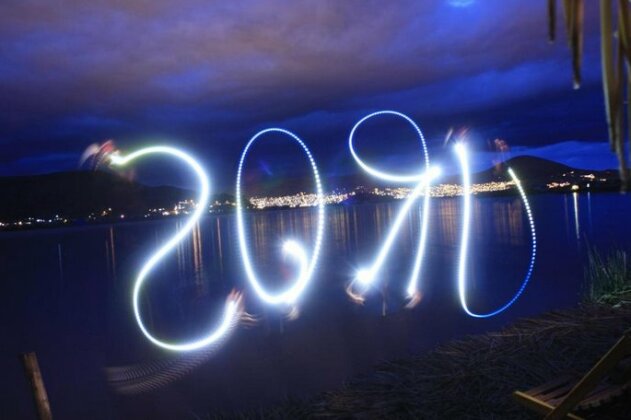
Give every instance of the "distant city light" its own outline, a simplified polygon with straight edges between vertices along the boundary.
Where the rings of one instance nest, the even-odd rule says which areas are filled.
[[[136,220],[140,217],[144,219],[167,217],[176,217],[190,214],[197,205],[194,199],[187,199],[175,203],[175,208],[149,208],[144,210],[144,214],[126,214],[124,219],[114,214],[111,207],[82,216],[63,216],[58,214],[53,217],[40,217],[24,216],[19,218],[0,221],[0,229],[4,230],[65,225],[73,223],[113,221],[113,217],[119,220]],[[617,175],[612,172],[611,177],[602,176],[598,177],[593,174],[575,174],[571,172],[560,175],[565,178],[573,177],[574,184],[564,180],[550,181],[539,186],[531,184],[531,188],[540,191],[565,192],[573,192],[572,185],[577,185],[579,189],[610,190],[617,187]],[[324,205],[335,205],[343,203],[359,194],[401,200],[408,198],[413,193],[414,187],[394,187],[390,186],[369,188],[358,185],[350,188],[339,188],[324,194],[322,198]],[[263,196],[253,196],[248,198],[249,208],[256,210],[275,208],[297,208],[317,206],[319,202],[318,195],[311,192],[300,192],[292,195]],[[494,181],[472,184],[469,189],[472,194],[482,194],[507,191],[515,187],[514,181],[510,179],[503,181]],[[447,184],[443,183],[429,186],[429,196],[434,197],[454,197],[463,195],[463,187],[459,184]],[[215,200],[208,208],[208,213],[221,213],[233,211],[237,204],[230,200]]]

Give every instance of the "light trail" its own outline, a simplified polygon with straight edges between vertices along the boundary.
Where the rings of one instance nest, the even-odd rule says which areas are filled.
[[[236,209],[239,244],[244,268],[249,282],[260,299],[269,304],[276,305],[283,304],[294,305],[305,291],[314,273],[320,253],[324,231],[324,195],[318,170],[314,159],[310,151],[303,141],[294,134],[286,130],[278,128],[269,128],[261,131],[254,135],[246,145],[241,155],[238,167],[236,185]],[[294,240],[284,241],[282,249],[284,254],[294,260],[298,267],[298,274],[292,285],[282,291],[275,293],[268,291],[256,273],[252,263],[246,239],[244,216],[244,210],[242,200],[242,175],[246,157],[253,144],[263,136],[270,133],[284,134],[299,144],[310,162],[317,194],[317,226],[315,242],[309,259],[308,253],[302,245]]]
[[[379,179],[393,182],[417,184],[425,180],[425,173],[429,168],[429,156],[425,139],[419,126],[410,118],[406,115],[396,111],[388,110],[384,110],[369,114],[358,121],[352,129],[349,138],[348,143],[351,154],[358,165],[369,174]],[[354,139],[355,133],[359,126],[369,119],[378,116],[383,116],[385,115],[393,115],[404,119],[414,128],[418,135],[421,145],[426,171],[420,173],[400,175],[389,172],[376,169],[365,163],[357,154],[354,147]]]
[[[251,138],[242,152],[237,171],[236,189],[238,238],[244,268],[249,282],[260,299],[271,305],[285,304],[292,308],[292,313],[297,314],[296,304],[307,288],[314,274],[320,253],[324,232],[324,195],[318,170],[314,158],[304,142],[291,132],[278,128],[272,128],[261,131]],[[299,144],[307,157],[312,170],[317,194],[317,227],[315,240],[310,256],[305,247],[295,240],[285,240],[281,251],[297,265],[298,273],[292,285],[279,292],[273,293],[266,289],[254,269],[250,256],[245,232],[244,209],[242,199],[242,174],[248,152],[255,142],[268,133],[284,134]],[[347,293],[356,301],[363,302],[365,293],[375,282],[391,250],[407,216],[418,199],[424,195],[418,246],[406,291],[411,307],[420,300],[419,280],[426,244],[429,208],[429,188],[432,181],[441,174],[439,168],[430,166],[425,140],[419,127],[409,117],[395,111],[380,111],[364,117],[353,128],[349,137],[349,148],[358,165],[371,175],[383,180],[414,184],[415,188],[403,204],[383,244],[369,268],[360,269],[347,288]],[[208,208],[210,196],[210,187],[207,175],[202,167],[193,157],[178,149],[167,146],[154,146],[141,149],[126,156],[120,156],[117,151],[108,156],[112,166],[123,167],[140,158],[150,155],[165,155],[179,159],[189,166],[199,178],[200,190],[196,208],[183,227],[162,246],[155,251],[143,265],[133,285],[132,299],[135,319],[144,336],[154,344],[165,349],[184,352],[202,349],[210,351],[224,341],[228,335],[245,315],[243,309],[243,296],[235,291],[228,296],[221,321],[213,330],[201,337],[185,342],[171,342],[160,339],[151,334],[143,323],[139,307],[139,299],[142,288],[158,262],[165,257],[189,234]],[[380,115],[393,115],[403,118],[413,126],[419,136],[425,163],[425,170],[417,174],[397,174],[378,170],[363,162],[355,152],[353,141],[356,130],[365,120]],[[466,297],[466,271],[471,218],[471,183],[467,152],[463,143],[458,143],[455,148],[462,170],[464,195],[463,221],[458,268],[458,292],[461,305],[465,312],[472,317],[483,318],[494,316],[507,309],[520,297],[533,273],[536,253],[536,235],[534,221],[529,203],[520,181],[510,167],[508,172],[517,187],[526,210],[532,238],[532,251],[527,272],[517,292],[505,305],[494,311],[482,314],[475,313],[469,309]],[[153,384],[153,379],[140,385]],[[167,379],[159,378],[158,383],[162,383]]]
[[[357,284],[362,289],[356,292],[352,288],[346,289],[355,296],[357,301],[361,301],[361,297],[375,281],[379,272],[382,268],[407,215],[416,201],[426,190],[431,180],[438,176],[438,170],[434,169],[426,177],[423,181],[419,183],[401,207],[393,224],[389,231],[385,241],[371,265],[369,269],[360,269],[356,274],[356,276],[351,285]],[[411,274],[406,291],[409,298],[413,298],[418,291],[418,277],[422,262],[423,254],[425,247],[426,229],[422,229],[418,249]],[[427,212],[423,212],[421,218],[422,224],[427,225]],[[430,196],[426,194],[426,200]]]
[[[377,275],[383,266],[406,216],[416,201],[421,195],[425,194],[421,218],[421,229],[417,251],[411,273],[406,290],[407,297],[418,302],[419,286],[419,275],[421,270],[427,235],[430,198],[429,188],[432,180],[439,176],[440,170],[436,167],[430,167],[429,156],[424,136],[419,126],[408,116],[399,112],[390,110],[385,110],[372,113],[359,120],[352,129],[349,136],[348,145],[352,156],[359,166],[369,174],[379,179],[392,182],[417,184],[415,188],[402,206],[389,232],[385,242],[379,251],[372,265],[367,269],[360,269],[347,289],[347,293],[355,300],[361,302],[364,294],[370,285],[374,283]],[[411,174],[398,174],[377,169],[364,162],[355,151],[354,142],[355,133],[359,126],[370,118],[389,115],[402,118],[412,126],[418,135],[425,165],[425,170],[419,173]],[[353,287],[356,283],[362,288],[356,292]]]
[[[472,317],[481,318],[491,317],[500,313],[507,309],[518,299],[525,289],[532,275],[534,267],[536,255],[536,234],[534,220],[528,200],[520,181],[512,169],[508,169],[509,174],[515,183],[525,207],[530,229],[532,241],[531,256],[526,274],[518,290],[508,302],[503,306],[491,312],[481,314],[471,311],[468,306],[466,296],[466,274],[468,247],[470,232],[471,210],[471,187],[470,172],[466,147],[461,143],[457,143],[455,149],[462,169],[463,189],[463,200],[464,206],[462,224],[462,232],[460,249],[458,271],[458,292],[461,305],[465,312]]]
[[[201,349],[221,341],[226,334],[233,329],[238,322],[241,310],[241,299],[240,295],[231,294],[226,302],[223,317],[220,323],[216,328],[206,335],[191,341],[180,343],[170,342],[157,338],[148,331],[142,320],[139,307],[139,299],[142,288],[148,277],[158,262],[176,247],[192,230],[208,207],[210,196],[210,188],[208,178],[203,168],[193,157],[178,149],[167,146],[154,146],[141,149],[126,156],[121,156],[117,153],[110,154],[110,161],[113,166],[123,167],[140,158],[149,155],[166,155],[177,158],[185,163],[194,171],[198,178],[200,186],[200,192],[196,208],[183,227],[152,255],[143,265],[134,283],[132,297],[134,314],[138,325],[145,337],[158,346],[165,349],[175,351],[191,351]]]

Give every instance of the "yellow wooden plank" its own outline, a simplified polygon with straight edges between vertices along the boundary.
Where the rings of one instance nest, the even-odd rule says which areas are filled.
[[[540,414],[545,415],[551,412],[554,408],[554,406],[540,400],[520,391],[516,391],[512,394],[516,401],[528,408]],[[583,418],[576,415],[572,413],[568,413],[565,418],[575,420],[584,420]]]

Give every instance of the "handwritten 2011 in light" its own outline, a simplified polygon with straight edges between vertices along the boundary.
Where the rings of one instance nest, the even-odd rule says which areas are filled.
[[[236,190],[236,211],[238,238],[242,261],[247,280],[255,293],[266,304],[293,308],[303,296],[315,275],[325,229],[325,214],[323,189],[315,160],[305,143],[295,134],[281,128],[272,128],[261,131],[251,138],[242,152],[237,171]],[[287,289],[274,293],[268,291],[254,269],[247,242],[242,197],[242,175],[248,153],[252,145],[269,133],[279,133],[287,136],[301,147],[311,168],[317,197],[317,224],[315,241],[310,251],[302,244],[294,240],[285,240],[281,251],[294,262],[298,268],[296,277]],[[414,185],[412,191],[401,207],[390,230],[372,262],[356,272],[345,290],[355,302],[363,302],[367,293],[380,278],[379,274],[389,254],[406,216],[416,201],[422,199],[421,224],[416,252],[406,289],[410,307],[420,300],[420,275],[426,244],[430,206],[430,188],[433,180],[439,176],[441,170],[436,166],[431,166],[426,143],[420,128],[410,117],[395,111],[379,111],[366,116],[356,123],[349,136],[348,143],[351,154],[356,162],[365,172],[381,180]],[[193,157],[179,149],[168,146],[153,146],[122,156],[117,152],[110,155],[111,166],[124,167],[140,158],[152,155],[166,155],[180,160],[191,168],[198,178],[200,190],[196,208],[183,227],[145,261],[138,274],[133,285],[132,300],[135,319],[144,336],[154,344],[165,349],[182,352],[198,350],[219,343],[238,323],[244,312],[242,293],[232,293],[228,296],[220,322],[210,332],[186,342],[172,342],[156,337],[147,329],[140,312],[139,303],[142,290],[158,262],[167,256],[190,233],[208,207],[210,196],[210,185],[204,168]],[[425,169],[419,173],[401,174],[379,170],[363,161],[355,151],[354,138],[358,127],[367,120],[379,116],[393,116],[402,118],[412,126],[418,135]],[[516,185],[525,207],[532,241],[531,255],[526,273],[518,290],[506,304],[488,313],[476,313],[471,310],[467,302],[467,263],[471,216],[471,182],[466,145],[457,142],[455,149],[462,172],[463,196],[462,228],[459,251],[458,278],[458,293],[461,306],[468,315],[478,318],[490,317],[501,313],[513,304],[523,292],[533,272],[536,253],[536,236],[534,220],[527,198],[520,181],[511,168],[507,171]]]

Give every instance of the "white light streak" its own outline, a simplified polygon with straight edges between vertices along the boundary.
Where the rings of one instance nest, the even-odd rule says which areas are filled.
[[[236,197],[238,237],[243,264],[248,280],[256,293],[264,302],[275,305],[284,304],[291,306],[295,314],[295,304],[304,293],[314,274],[322,245],[324,230],[324,196],[319,174],[314,158],[304,142],[291,132],[278,128],[272,128],[261,131],[251,138],[243,150],[239,163],[236,184]],[[317,229],[314,243],[310,256],[305,247],[295,240],[285,240],[282,247],[283,254],[295,262],[298,268],[298,274],[292,285],[277,293],[269,292],[257,276],[252,264],[246,240],[242,191],[242,175],[246,157],[253,144],[266,133],[278,133],[286,135],[298,143],[306,155],[311,166],[316,189],[317,219]],[[409,117],[394,111],[380,111],[363,118],[353,128],[349,137],[349,147],[356,162],[368,173],[382,180],[415,184],[414,188],[401,207],[382,246],[369,267],[358,270],[354,279],[347,287],[347,293],[357,302],[362,303],[367,290],[375,283],[407,215],[418,198],[424,195],[418,248],[406,290],[411,306],[420,300],[419,279],[427,238],[430,189],[431,183],[440,173],[439,168],[430,166],[425,140],[420,129]],[[178,343],[162,340],[152,335],[143,323],[139,308],[139,299],[142,288],[157,263],[176,247],[192,230],[208,207],[210,195],[210,188],[208,178],[203,168],[193,157],[178,149],[166,146],[154,146],[142,149],[123,157],[116,153],[109,155],[111,165],[122,167],[141,157],[154,154],[166,155],[180,159],[194,171],[200,183],[200,192],[196,207],[182,228],[154,253],[143,265],[134,283],[132,296],[134,315],[142,333],[155,345],[172,351],[188,351],[197,350],[213,344],[218,345],[237,324],[243,313],[241,293],[230,293],[226,302],[223,316],[218,326],[206,335],[191,341]],[[402,117],[414,127],[419,136],[425,163],[425,172],[418,174],[396,174],[378,170],[364,163],[356,154],[353,147],[353,135],[360,124],[370,118],[379,115],[392,115]],[[497,315],[512,305],[523,292],[533,272],[536,253],[536,235],[534,221],[529,203],[520,181],[512,170],[508,169],[513,182],[517,187],[526,210],[532,238],[532,250],[527,273],[517,292],[505,305],[494,311],[483,314],[473,313],[467,305],[466,292],[466,271],[471,218],[471,196],[472,190],[467,152],[463,143],[458,143],[455,148],[463,173],[463,220],[458,269],[458,292],[461,304],[465,312],[472,317],[483,318]]]
[[[411,207],[427,188],[430,181],[438,176],[439,172],[436,168],[432,168],[426,177],[414,190],[401,207],[393,224],[389,231],[385,241],[369,269],[360,269],[356,274],[355,280],[362,289],[360,295],[376,280],[377,275],[383,266],[388,255]],[[413,297],[417,291],[418,276],[425,246],[425,237],[424,233],[425,229],[422,229],[421,238],[410,279],[406,290],[409,298]],[[422,216],[422,223],[426,225],[427,221],[424,213]],[[425,199],[427,201],[427,194]]]
[[[419,275],[421,270],[427,236],[430,193],[430,182],[439,175],[440,169],[431,167],[425,139],[419,126],[408,116],[396,111],[386,110],[372,113],[359,120],[352,129],[348,141],[350,151],[357,164],[370,175],[382,180],[401,183],[413,183],[417,185],[401,207],[393,225],[390,230],[386,239],[370,268],[359,270],[347,291],[355,301],[361,301],[361,296],[375,280],[387,257],[402,225],[405,217],[414,203],[421,195],[425,194],[421,219],[421,229],[418,247],[409,281],[406,290],[407,296],[412,299],[419,293],[418,287]],[[385,115],[393,115],[404,119],[414,128],[419,138],[425,166],[425,170],[417,174],[397,174],[376,169],[362,161],[354,149],[354,136],[357,129],[362,123],[371,118]],[[363,289],[356,293],[352,287],[355,282]]]
[[[458,292],[461,305],[465,312],[472,317],[481,318],[491,317],[502,312],[512,305],[520,296],[523,292],[533,272],[536,255],[536,234],[534,220],[528,200],[520,181],[510,167],[508,170],[509,174],[517,187],[525,207],[531,233],[532,243],[531,256],[526,274],[518,290],[515,294],[505,305],[494,311],[482,314],[476,313],[471,311],[468,306],[466,296],[466,272],[471,216],[471,187],[470,172],[466,147],[462,143],[458,143],[455,148],[462,170],[463,187],[464,189],[463,200],[464,206],[462,224],[462,231],[459,260],[458,275]]]
[[[388,181],[402,183],[410,183],[417,184],[425,180],[425,173],[429,165],[429,157],[424,137],[420,128],[414,121],[404,114],[395,111],[387,110],[372,113],[359,120],[352,129],[349,138],[349,149],[354,159],[361,168],[368,173],[376,178]],[[400,175],[375,169],[360,159],[354,148],[354,138],[355,132],[362,123],[371,118],[382,115],[392,115],[400,117],[404,119],[411,124],[418,134],[421,144],[426,170],[415,174],[410,174]]]
[[[278,128],[269,128],[261,131],[251,138],[242,152],[238,167],[236,184],[237,216],[238,237],[244,268],[249,282],[260,299],[267,303],[275,305],[281,304],[294,305],[306,289],[314,273],[321,248],[324,231],[324,196],[319,174],[315,161],[310,151],[303,141],[291,132]],[[264,135],[270,133],[278,133],[286,135],[298,143],[306,155],[311,166],[317,195],[317,226],[315,242],[309,259],[308,253],[302,245],[295,241],[286,241],[283,245],[283,253],[295,261],[299,269],[297,277],[287,289],[276,293],[271,292],[266,289],[254,269],[250,256],[245,231],[244,212],[242,198],[242,174],[247,154],[254,143]]]
[[[184,226],[151,256],[142,267],[134,283],[132,296],[134,313],[137,323],[145,337],[154,344],[162,348],[174,351],[190,351],[197,350],[216,343],[226,335],[237,322],[239,317],[239,297],[231,297],[227,300],[222,321],[215,329],[206,335],[197,339],[182,343],[175,343],[162,340],[152,335],[147,329],[143,322],[139,308],[139,299],[141,290],[147,278],[158,262],[177,246],[191,231],[208,207],[210,195],[210,188],[208,178],[203,168],[193,157],[178,149],[166,146],[154,146],[141,149],[126,156],[115,154],[110,155],[111,165],[122,167],[141,157],[153,154],[162,154],[178,158],[188,165],[197,175],[200,185],[200,193],[197,206],[193,213],[187,220]]]

